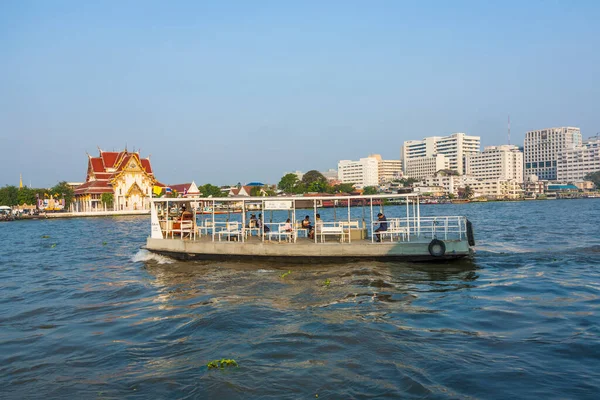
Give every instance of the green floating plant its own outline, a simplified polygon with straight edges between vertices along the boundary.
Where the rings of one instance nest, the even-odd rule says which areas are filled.
[[[102,244],[105,246],[106,244],[107,246],[107,242],[105,240]]]
[[[56,244],[52,244],[51,247],[51,248],[55,248],[56,246]]]
[[[220,360],[216,360],[210,361],[207,365],[208,369],[212,369],[214,368],[219,369],[223,369],[226,367],[239,367],[236,361],[232,359],[222,359]]]
[[[290,274],[291,274],[291,270],[286,271],[288,272],[282,274],[281,277],[282,278],[284,278]]]
[[[330,279],[328,278],[324,280],[323,283],[324,286],[329,287],[331,283]]]
[[[41,238],[45,239],[50,238],[50,235],[45,235],[41,236]]]

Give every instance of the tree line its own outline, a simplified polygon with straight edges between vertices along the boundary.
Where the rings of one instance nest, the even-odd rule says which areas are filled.
[[[0,205],[11,206],[26,205],[35,205],[38,199],[49,199],[51,195],[56,199],[65,199],[65,208],[68,208],[73,201],[74,197],[73,189],[68,185],[66,181],[63,181],[51,188],[32,188],[26,187],[18,188],[17,186],[9,185],[0,188]]]
[[[278,189],[289,194],[302,194],[310,192],[333,194],[336,193],[351,193],[356,191],[353,184],[349,183],[342,183],[334,185],[329,184],[327,179],[323,174],[316,170],[310,170],[303,175],[302,179],[298,179],[297,175],[292,173],[287,174],[282,177],[278,184]],[[378,192],[378,188],[374,186],[368,186],[363,189],[363,195],[375,194]]]

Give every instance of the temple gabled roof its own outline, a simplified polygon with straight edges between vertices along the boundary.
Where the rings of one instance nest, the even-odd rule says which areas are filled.
[[[100,150],[99,157],[88,156],[88,166],[86,182],[75,189],[75,195],[106,193],[113,193],[111,182],[129,166],[132,159],[135,160],[136,166],[140,166],[143,172],[152,180],[155,185],[164,186],[155,180],[149,158],[140,159],[139,152],[129,152],[126,150],[119,152],[108,152]]]

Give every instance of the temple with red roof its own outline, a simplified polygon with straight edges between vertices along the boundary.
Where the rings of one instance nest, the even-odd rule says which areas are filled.
[[[150,206],[149,201],[152,195],[153,186],[164,186],[155,179],[149,158],[141,158],[139,152],[130,152],[126,150],[119,152],[111,152],[99,150],[99,157],[88,156],[88,163],[86,181],[74,190],[75,200],[75,211],[98,211],[106,207],[102,202],[102,195],[106,193],[113,195],[113,204],[110,208],[118,211],[149,210]]]

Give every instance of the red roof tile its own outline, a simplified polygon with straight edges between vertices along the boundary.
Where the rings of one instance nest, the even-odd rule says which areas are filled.
[[[146,172],[151,174],[153,173],[152,170],[151,166],[150,161],[149,159],[141,159],[142,166]]]
[[[97,157],[99,158],[93,157],[95,158],[90,158],[90,163],[91,161],[92,168],[95,173],[100,172],[104,172],[105,170],[102,158]]]
[[[122,152],[107,152],[101,151],[101,156],[104,162],[104,165],[108,168],[113,168],[119,156]]]

